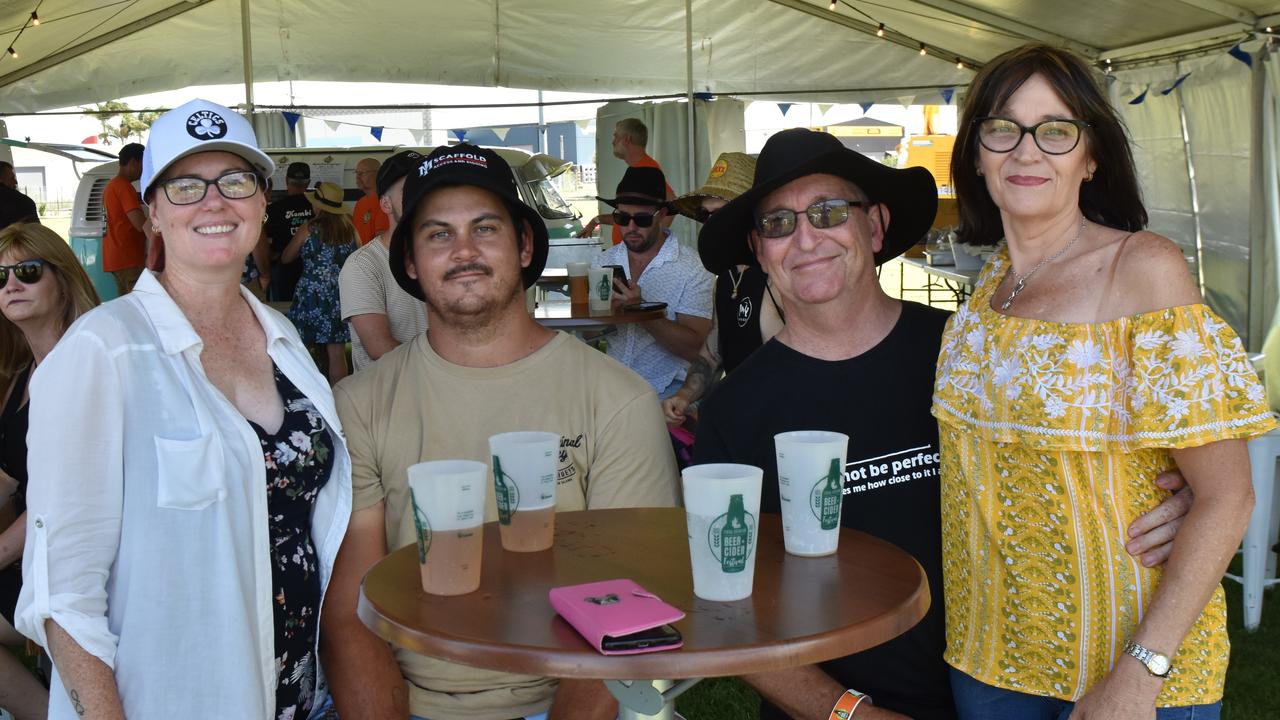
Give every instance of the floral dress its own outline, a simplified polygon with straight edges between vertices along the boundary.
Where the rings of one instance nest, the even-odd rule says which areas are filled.
[[[268,514],[272,570],[276,665],[278,674],[276,720],[304,718],[310,714],[317,672],[315,651],[321,590],[318,560],[311,536],[311,516],[316,497],[329,478],[333,463],[333,448],[327,424],[310,399],[304,396],[279,369],[275,368],[274,379],[285,406],[284,421],[277,432],[269,433],[250,421],[261,442],[266,469]]]
[[[302,340],[308,344],[346,343],[350,339],[348,326],[341,318],[339,291],[339,273],[346,260],[358,247],[354,236],[347,242],[337,245],[328,244],[320,236],[317,228],[313,227],[301,248],[300,255],[303,261],[303,271],[294,293],[294,300],[287,314],[298,330]]]
[[[1169,450],[1258,435],[1275,427],[1261,386],[1231,328],[1203,304],[1174,307],[1096,323],[1064,323],[1002,315],[991,308],[991,296],[1010,266],[1004,249],[989,262],[969,302],[949,320],[939,359],[932,412],[939,422],[942,463],[943,563],[948,664],[981,681],[1007,690],[1074,701],[1108,673],[1139,623],[1162,577],[1162,568],[1146,568],[1124,550],[1128,524],[1168,496],[1154,484],[1155,475],[1173,466]],[[1224,598],[1220,586],[1171,659],[1173,668],[1156,701],[1159,707],[1209,704],[1221,699],[1228,659]]]

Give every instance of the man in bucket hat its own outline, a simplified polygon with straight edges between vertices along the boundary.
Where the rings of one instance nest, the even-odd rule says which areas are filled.
[[[892,169],[847,148],[829,134],[794,128],[771,136],[759,156],[752,188],[709,217],[701,236],[715,239],[724,263],[760,263],[786,312],[786,326],[717,386],[702,407],[694,462],[739,462],[765,468],[760,511],[780,513],[773,435],[792,430],[830,430],[849,435],[841,523],[898,545],[918,559],[928,578],[932,601],[925,619],[904,634],[873,649],[813,666],[746,678],[765,698],[761,719],[837,717],[832,705],[849,710],[863,692],[874,697],[874,705],[862,698],[852,718],[955,718],[944,649],[938,431],[930,411],[937,356],[947,313],[887,296],[879,284],[875,269],[919,241],[933,222],[938,198],[932,176],[922,168]],[[1152,512],[1157,518],[1180,513],[1165,506]]]
[[[554,717],[613,718],[617,705],[599,681],[564,681],[470,668],[388,646],[361,624],[355,613],[359,584],[367,569],[389,551],[417,541],[405,469],[422,461],[445,459],[489,460],[488,437],[505,431],[547,430],[561,434],[556,509],[562,511],[610,507],[674,506],[676,499],[676,468],[654,392],[637,375],[570,336],[543,328],[527,314],[524,292],[541,274],[548,252],[548,233],[538,213],[520,201],[510,166],[491,150],[463,144],[438,149],[407,172],[403,192],[403,215],[392,236],[389,251],[392,276],[407,293],[426,302],[429,318],[427,332],[383,355],[379,361],[334,387],[336,404],[352,454],[353,516],[337,560],[323,614],[322,655],[340,716],[345,720],[419,717],[433,720],[543,718],[550,707]],[[486,520],[497,520],[495,500],[489,499]]]
[[[615,226],[621,229],[623,242],[600,254],[593,263],[596,267],[615,265],[625,268],[626,282],[615,279],[614,304],[622,307],[647,302],[660,302],[666,305],[664,318],[620,326],[608,345],[608,354],[642,375],[662,399],[670,398],[683,383],[688,365],[695,360],[710,329],[713,276],[703,268],[696,254],[682,245],[665,225],[669,212],[663,173],[657,168],[633,167],[624,173],[614,198],[596,198],[615,208],[613,218]]]

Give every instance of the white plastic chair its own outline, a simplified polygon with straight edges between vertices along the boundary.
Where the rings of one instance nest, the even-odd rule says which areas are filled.
[[[1277,462],[1280,458],[1280,430],[1274,430],[1248,442],[1255,505],[1242,545],[1243,557],[1242,572],[1239,576],[1227,573],[1226,577],[1239,582],[1243,589],[1243,604],[1244,626],[1246,630],[1254,630],[1260,625],[1263,594],[1266,588],[1280,583],[1276,578],[1277,556],[1272,550],[1280,524],[1280,494],[1275,491],[1277,471]]]

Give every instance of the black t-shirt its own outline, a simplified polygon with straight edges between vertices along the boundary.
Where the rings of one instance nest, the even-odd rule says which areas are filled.
[[[720,355],[726,373],[733,371],[752,352],[761,346],[763,341],[760,323],[760,314],[768,276],[757,266],[748,266],[740,275],[735,267],[722,273],[716,279],[714,302]]]
[[[5,185],[0,185],[0,229],[14,223],[27,221],[34,222],[39,222],[37,208],[33,200],[21,192]]]
[[[311,203],[305,195],[288,195],[269,204],[266,211],[267,218],[265,226],[270,245],[270,251],[273,264],[272,281],[273,300],[287,300],[292,298],[294,289],[302,273],[302,262],[300,256],[291,263],[280,262],[280,255],[289,243],[298,227],[313,217],[314,209]]]
[[[897,324],[877,346],[859,356],[841,361],[823,361],[802,354],[774,339],[765,344],[714,388],[702,407],[694,455],[694,462],[740,462],[764,468],[761,512],[780,512],[773,435],[791,430],[830,430],[849,435],[842,524],[891,542],[916,557],[928,575],[932,604],[925,618],[907,633],[874,648],[821,665],[840,684],[872,695],[877,705],[922,720],[947,720],[956,717],[943,653],[945,640],[942,588],[938,426],[930,413],[936,361],[948,312],[905,301]],[[786,717],[775,709],[765,706],[761,718]]]

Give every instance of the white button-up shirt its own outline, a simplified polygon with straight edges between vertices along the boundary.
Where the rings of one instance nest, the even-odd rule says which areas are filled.
[[[710,319],[713,311],[713,289],[715,277],[704,268],[696,252],[684,247],[669,230],[665,230],[665,238],[663,246],[642,272],[637,281],[629,276],[631,272],[626,245],[621,242],[597,256],[593,266],[620,265],[625,269],[629,280],[639,283],[643,301],[667,302],[666,319],[675,321],[678,314]],[[689,363],[661,347],[650,333],[638,324],[618,325],[617,333],[608,338],[608,354],[641,375],[660,395],[674,381],[683,381]]]
[[[237,409],[206,378],[200,360],[202,340],[153,275],[144,271],[134,291],[81,317],[39,366],[30,383],[28,526],[23,564],[24,583],[17,606],[16,629],[48,648],[44,621],[53,619],[85,650],[113,669],[126,714],[133,720],[185,717],[274,718],[277,679],[264,455],[257,434]],[[278,367],[315,405],[330,427],[334,461],[330,477],[316,499],[310,529],[325,589],[348,521],[351,505],[350,463],[328,384],[318,372],[291,323],[240,288],[267,336],[267,352]],[[76,718],[56,671],[50,695],[50,719]],[[322,676],[317,677],[315,700],[326,694]]]

